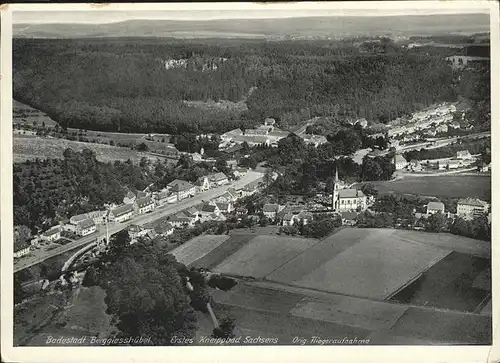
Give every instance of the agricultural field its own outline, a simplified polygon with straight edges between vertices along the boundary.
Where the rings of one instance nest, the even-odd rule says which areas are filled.
[[[490,260],[459,253],[453,252],[428,270],[414,282],[392,297],[391,300],[407,304],[431,306],[433,307],[444,308],[467,312],[474,312],[485,300],[489,298],[491,291],[491,277]]]
[[[288,261],[319,242],[319,240],[289,237],[267,236],[257,236],[246,245],[219,264],[213,271],[221,273],[232,274],[242,276],[251,276],[257,278],[264,277]]]
[[[63,158],[63,153],[67,148],[71,148],[76,151],[81,151],[86,148],[93,150],[96,154],[98,160],[104,162],[112,162],[116,160],[125,161],[129,159],[136,164],[144,157],[154,160],[159,158],[146,153],[136,151],[126,148],[112,146],[94,143],[87,143],[62,139],[57,139],[38,137],[16,136],[13,139],[13,162],[23,162],[27,160],[54,158]]]
[[[223,274],[248,277],[311,289],[379,300],[383,300],[391,297],[423,274],[444,259],[443,266],[465,276],[470,271],[470,278],[474,277],[472,271],[476,271],[476,275],[484,268],[491,255],[490,244],[468,238],[453,235],[388,229],[367,229],[345,228],[322,241],[309,239],[259,235],[253,238],[247,236],[240,244],[232,242],[234,235],[205,255],[205,262],[201,257],[194,265],[206,267]],[[475,294],[471,284],[456,288],[456,302],[445,301],[440,306],[458,309],[461,306],[459,300]],[[465,258],[476,270],[457,260],[444,258],[452,253],[464,254]],[[453,281],[457,277],[452,274],[444,274],[442,284],[456,286]],[[484,295],[480,294],[473,298],[468,299],[476,307]],[[425,300],[416,302],[424,304]]]
[[[45,124],[46,127],[53,127],[57,125],[57,122],[53,120],[42,112],[29,106],[15,100],[14,99],[12,104],[13,118],[13,124],[16,124],[30,126],[36,126],[40,127]]]
[[[471,175],[451,175],[405,178],[400,180],[388,181],[381,181],[371,182],[380,193],[410,194],[424,196],[430,196],[448,198],[457,198],[474,197],[486,200],[491,200],[491,176],[487,176],[479,175],[475,176]]]
[[[194,238],[173,250],[170,253],[176,257],[177,261],[184,264],[188,266],[206,255],[211,251],[219,246],[225,242],[229,237],[228,235],[202,235]]]
[[[312,336],[319,336],[325,339],[346,339],[370,340],[360,344],[374,345],[381,344],[403,344],[408,345],[431,344],[464,344],[470,342],[474,344],[488,344],[491,340],[491,324],[488,318],[484,316],[411,307],[406,305],[375,301],[267,282],[241,282],[229,292],[217,291],[213,293],[215,313],[219,316],[230,315],[236,319],[235,336],[279,337],[279,344],[291,344],[294,337],[300,337],[309,341]],[[434,319],[443,324],[437,329],[429,329],[434,323]],[[467,331],[471,323],[471,332]]]
[[[385,239],[379,238],[366,238],[329,260],[298,280],[288,282],[301,286],[349,295],[367,297],[377,299],[384,299],[403,285],[450,253],[451,252],[427,246],[408,243],[395,243],[389,238]]]

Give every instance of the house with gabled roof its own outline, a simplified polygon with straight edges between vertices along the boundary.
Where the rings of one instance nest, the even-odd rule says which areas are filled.
[[[232,203],[216,203],[216,205],[222,214],[223,213],[231,213],[234,209]]]
[[[168,222],[155,227],[154,229],[155,231],[158,235],[167,236],[171,235],[174,231],[174,226]]]
[[[463,198],[458,201],[457,206],[457,216],[465,219],[470,220],[482,214],[488,213],[489,207],[489,203],[486,202],[477,198]]]
[[[431,201],[433,202],[429,202],[426,207],[426,211],[427,215],[429,215],[434,214],[439,212],[444,215],[445,213],[445,207],[443,203],[438,201]]]
[[[59,226],[55,226],[45,232],[41,235],[41,240],[49,242],[55,241],[60,239],[61,237],[61,229]]]
[[[202,215],[207,215],[214,214],[219,215],[221,212],[217,205],[214,203],[204,203],[201,208],[200,211]]]
[[[130,204],[126,204],[115,208],[110,211],[109,218],[110,221],[118,222],[120,223],[125,221],[131,219],[134,213],[134,206]]]
[[[210,189],[210,184],[209,180],[207,176],[201,176],[196,180],[195,184],[199,192],[206,191],[206,190]]]
[[[169,217],[168,222],[173,226],[177,228],[186,227],[191,227],[193,226],[195,222],[193,218],[188,217],[185,213],[181,212]]]
[[[225,174],[221,172],[217,172],[208,176],[208,179],[212,187],[215,187],[227,184],[229,183],[229,179],[228,178]]]
[[[395,165],[395,169],[397,170],[401,170],[405,168],[408,164],[407,160],[400,154],[396,154],[393,159],[393,164]]]
[[[128,190],[127,193],[123,199],[123,203],[126,204],[133,204],[135,201],[137,197],[132,191]]]
[[[275,219],[280,211],[285,207],[278,204],[270,203],[266,203],[263,207],[262,209],[262,213],[267,217],[271,219]]]
[[[155,208],[155,204],[152,198],[148,196],[145,197],[137,198],[135,202],[135,208],[138,214],[142,214],[150,212],[154,210]]]
[[[89,218],[79,222],[76,227],[76,233],[81,236],[85,236],[93,233],[97,231],[97,227],[92,218]]]
[[[187,198],[196,194],[196,187],[190,183],[186,181],[178,179],[173,180],[175,181],[170,182],[167,186],[168,190],[172,192],[177,194],[178,200],[181,200]]]

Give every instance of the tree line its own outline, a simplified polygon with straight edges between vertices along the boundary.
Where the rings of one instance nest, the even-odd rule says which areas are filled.
[[[233,44],[203,44],[195,42],[159,42],[155,40],[143,39],[132,42],[117,39],[112,42],[80,40],[15,39],[13,44],[14,84],[14,97],[46,113],[61,125],[106,131],[179,133],[186,132],[222,132],[238,127],[243,123],[251,125],[267,117],[273,117],[284,127],[289,127],[316,116],[364,117],[368,120],[383,123],[436,102],[455,100],[460,92],[472,93],[469,86],[464,89],[440,53],[405,51],[390,43],[382,54],[363,53],[353,44],[332,41],[327,46],[322,42],[289,42],[239,41],[237,46]],[[196,59],[210,60],[221,56],[228,59],[214,71],[202,72],[192,69],[165,69],[164,60],[187,56]],[[182,104],[182,100],[214,100],[245,101],[249,111],[239,111],[227,109],[202,109]],[[486,80],[482,74],[473,74],[466,82],[473,83],[472,90],[479,89]],[[247,93],[253,87],[257,88],[247,98]],[[197,55],[190,55],[195,49]]]

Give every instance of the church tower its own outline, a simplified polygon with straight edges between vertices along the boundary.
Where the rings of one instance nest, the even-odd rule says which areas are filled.
[[[334,211],[337,211],[339,208],[339,198],[340,182],[338,176],[338,168],[336,168],[335,178],[333,186],[333,190],[332,205]]]

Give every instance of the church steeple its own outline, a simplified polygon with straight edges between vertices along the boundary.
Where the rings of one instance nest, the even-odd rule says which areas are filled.
[[[336,166],[335,179],[333,184],[332,207],[334,211],[337,211],[339,207],[339,195],[340,183],[338,175],[338,169]]]

